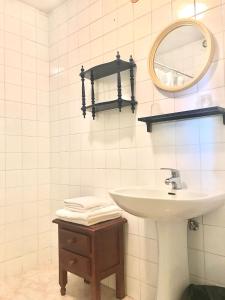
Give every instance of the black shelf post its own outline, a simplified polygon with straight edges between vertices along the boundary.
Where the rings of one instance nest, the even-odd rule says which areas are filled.
[[[82,108],[81,108],[83,113],[84,119],[86,115],[86,101],[85,90],[85,86],[84,82],[85,80],[84,75],[85,77],[84,72],[84,68],[82,65],[80,76],[81,76],[82,86]]]
[[[93,120],[95,119],[95,115],[96,111],[95,106],[95,100],[94,85],[94,80],[93,69],[91,72],[91,93],[92,109],[92,114]]]
[[[118,68],[117,73],[117,82],[118,98],[118,107],[120,112],[121,112],[122,104],[122,90],[121,81],[120,66],[120,55],[118,50],[116,58],[117,60],[117,64]]]
[[[129,60],[130,66],[130,78],[131,94],[131,109],[134,114],[135,109],[136,101],[135,102],[134,89],[134,64],[135,66],[134,61],[132,55],[131,55]]]

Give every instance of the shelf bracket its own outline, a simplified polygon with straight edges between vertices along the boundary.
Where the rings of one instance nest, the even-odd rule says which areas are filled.
[[[223,114],[223,123],[225,126],[225,114]]]
[[[147,128],[147,132],[152,132],[152,123],[150,122],[146,122]]]

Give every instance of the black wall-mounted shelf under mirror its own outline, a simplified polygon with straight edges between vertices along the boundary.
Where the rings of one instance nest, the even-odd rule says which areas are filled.
[[[87,111],[93,112],[91,113],[94,120],[97,112],[118,108],[120,112],[123,107],[130,106],[133,113],[134,113],[137,102],[136,102],[134,94],[134,83],[135,79],[134,70],[136,66],[131,55],[129,61],[129,62],[124,61],[120,59],[120,55],[118,51],[117,53],[116,60],[110,62],[95,66],[85,71],[83,66],[82,66],[80,75],[82,84],[82,107],[81,109],[83,113],[84,119]],[[97,102],[95,98],[94,84],[95,80],[97,80],[114,74],[117,74],[117,99],[111,101]],[[122,91],[121,72],[129,69],[130,75],[130,82],[131,96],[131,100],[126,100],[122,98]],[[91,83],[91,105],[86,105],[85,80],[86,79],[90,79]]]
[[[157,115],[146,117],[138,118],[138,121],[145,122],[147,126],[147,130],[148,132],[152,132],[152,124],[155,123],[159,123],[169,121],[173,121],[185,119],[195,118],[207,116],[216,115],[222,115],[223,117],[223,123],[225,126],[225,108],[217,106],[213,106],[215,107],[211,107],[193,110],[179,112],[166,114]]]

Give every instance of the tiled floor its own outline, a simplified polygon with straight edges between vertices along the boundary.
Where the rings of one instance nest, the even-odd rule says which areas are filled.
[[[67,287],[67,295],[63,297],[59,294],[58,278],[57,270],[54,266],[49,266],[44,268],[31,271],[27,273],[16,278],[12,278],[5,282],[0,282],[0,300],[90,300],[90,289],[89,285],[83,283],[83,280],[74,276],[69,276],[69,281]],[[117,299],[113,290],[102,286],[102,300],[113,300]],[[123,300],[132,300],[131,298],[127,297]]]

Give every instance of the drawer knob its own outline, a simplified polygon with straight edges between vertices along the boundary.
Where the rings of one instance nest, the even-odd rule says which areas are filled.
[[[77,259],[72,259],[74,260],[70,260],[68,263],[68,266],[71,266],[77,263]]]
[[[75,238],[71,238],[73,239],[68,239],[67,242],[69,245],[73,244],[77,242],[77,239]]]

